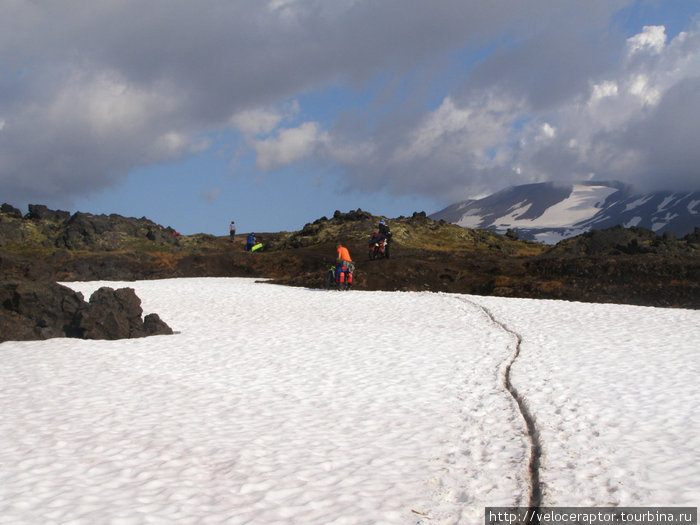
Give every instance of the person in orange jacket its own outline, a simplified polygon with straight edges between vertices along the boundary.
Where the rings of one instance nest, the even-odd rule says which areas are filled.
[[[337,271],[336,272],[336,277],[338,278],[342,268],[346,267],[349,273],[354,273],[354,265],[350,255],[348,249],[341,244],[336,242],[337,257],[336,264]]]
[[[350,255],[348,249],[338,242],[336,245],[337,255],[337,263],[353,262]]]

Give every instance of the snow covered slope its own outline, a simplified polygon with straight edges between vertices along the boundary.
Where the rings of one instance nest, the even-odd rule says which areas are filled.
[[[510,378],[533,415],[541,446],[540,477],[546,506],[695,506],[700,499],[700,418],[698,414],[700,359],[700,311],[411,292],[334,292],[260,284],[251,279],[205,279],[201,278],[117,283],[69,283],[87,296],[101,285],[134,287],[146,313],[157,311],[177,334],[119,341],[54,340],[0,343],[0,524],[37,523],[319,524],[483,524],[485,505],[527,505],[529,442],[521,412],[504,385],[505,367],[511,362]]]
[[[552,183],[538,183],[512,187],[481,199],[464,201],[450,206],[432,215],[432,219],[442,219],[464,227],[490,229],[503,233],[509,229],[515,229],[520,237],[551,243],[580,234],[591,229],[602,229],[618,225],[644,227],[660,234],[669,231],[679,236],[692,232],[695,226],[700,226],[700,191],[682,193],[658,192],[634,196],[623,184],[612,182],[586,182],[568,186],[556,185]]]

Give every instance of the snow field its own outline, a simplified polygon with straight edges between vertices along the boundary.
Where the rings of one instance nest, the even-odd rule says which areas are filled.
[[[329,292],[276,286],[247,279],[180,279],[129,283],[70,283],[87,296],[101,285],[134,287],[146,313],[156,312],[176,331],[176,335],[117,341],[54,340],[0,343],[0,523],[135,523],[326,524],[482,524],[484,506],[527,505],[529,444],[518,408],[503,387],[503,370],[515,350],[515,337],[488,317],[486,311],[523,339],[511,372],[511,380],[535,417],[543,452],[540,475],[546,506],[598,506],[696,505],[700,498],[700,421],[698,414],[700,358],[700,311],[423,293]]]
[[[178,334],[125,341],[85,341],[66,339],[0,344],[0,371],[5,383],[0,394],[0,461],[0,523],[348,523],[414,523],[428,515],[430,523],[482,523],[484,505],[522,504],[527,493],[525,470],[529,449],[517,408],[502,388],[502,366],[512,351],[510,335],[485,322],[480,308],[452,298],[422,293],[341,293],[279,287],[243,279],[179,279],[130,283],[70,283],[87,296],[101,285],[135,287],[146,313],[157,312]]]
[[[544,505],[555,506],[696,506],[700,500],[700,417],[698,409],[700,398],[700,311],[651,308],[625,305],[570,303],[538,300],[480,297],[473,299],[489,309],[496,317],[522,336],[521,354],[511,371],[512,380],[535,416],[543,447],[541,480],[544,484]]]

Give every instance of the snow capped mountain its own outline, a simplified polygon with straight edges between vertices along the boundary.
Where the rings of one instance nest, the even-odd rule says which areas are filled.
[[[700,225],[700,191],[680,193],[666,192],[657,192],[645,194],[632,194],[628,187],[618,182],[584,182],[566,186],[552,183],[539,183],[516,186],[501,191],[484,198],[458,202],[430,216],[434,219],[451,222],[464,227],[488,229],[503,233],[510,229],[515,229],[520,237],[547,243],[553,243],[595,229],[603,229],[618,225],[643,227],[660,234],[668,231],[682,237]]]

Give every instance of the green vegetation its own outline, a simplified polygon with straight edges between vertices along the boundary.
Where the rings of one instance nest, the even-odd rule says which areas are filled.
[[[391,229],[395,245],[411,249],[457,252],[490,251],[510,255],[534,255],[543,253],[547,248],[543,245],[529,241],[520,241],[486,230],[472,230],[442,221],[435,221],[429,218],[423,213],[417,213],[410,217],[388,218],[369,214],[360,210],[356,210],[345,214],[337,212],[332,219],[322,218],[306,225],[299,231],[277,235],[267,246],[272,250],[279,250],[306,247],[339,241],[345,243],[361,242],[368,240],[372,232],[377,231],[378,220],[382,218],[387,220]]]

